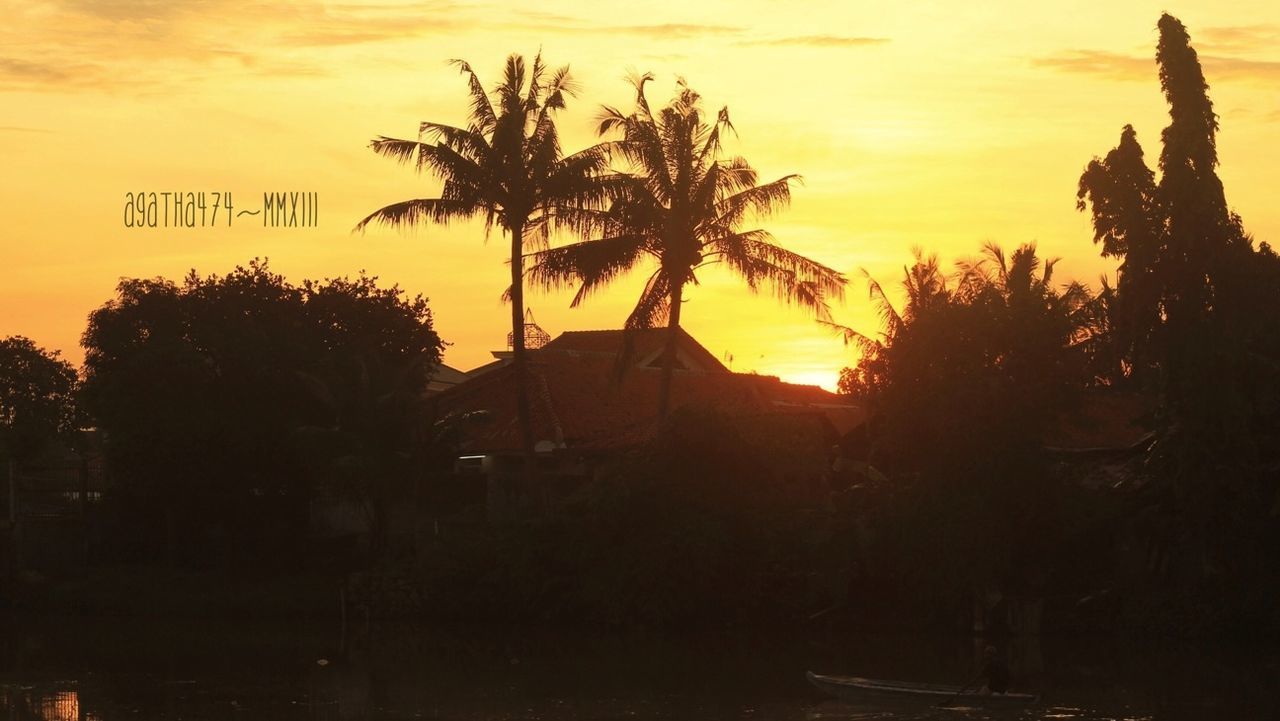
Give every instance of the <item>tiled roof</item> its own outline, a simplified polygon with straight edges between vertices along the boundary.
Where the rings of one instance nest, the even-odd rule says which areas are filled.
[[[633,330],[628,334],[620,330],[602,330],[566,331],[539,349],[538,353],[554,353],[558,352],[605,355],[615,358],[624,350],[626,340],[630,342],[630,358],[634,361],[639,361],[661,351],[667,339],[667,329],[663,328]],[[701,370],[719,372],[728,372],[727,368],[682,328],[678,330],[680,338],[678,347],[681,352],[691,358]]]
[[[652,367],[630,367],[618,378],[616,360],[621,331],[581,331],[562,334],[537,351],[531,351],[529,396],[536,441],[549,441],[560,447],[584,450],[600,450],[634,445],[651,437],[657,425],[657,399],[662,370]],[[672,376],[671,408],[687,406],[728,410],[735,413],[807,413],[822,417],[840,435],[863,421],[863,412],[840,396],[817,387],[787,384],[775,377],[732,373],[686,333],[682,339],[681,351],[706,370],[676,370]],[[514,367],[507,365],[469,379],[433,398],[437,416],[486,409],[491,415],[488,423],[472,431],[464,442],[465,452],[514,451],[521,446],[516,412]],[[638,360],[660,349],[663,338],[660,331],[638,332],[632,360]]]

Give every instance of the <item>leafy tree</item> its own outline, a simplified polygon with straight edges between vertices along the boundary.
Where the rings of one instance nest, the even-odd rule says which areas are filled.
[[[299,460],[293,435],[298,426],[322,423],[326,412],[311,400],[300,374],[316,372],[333,357],[368,357],[406,370],[409,387],[424,388],[432,367],[438,364],[441,345],[424,298],[407,298],[399,288],[378,288],[375,278],[338,279],[295,286],[257,260],[224,276],[189,274],[180,284],[164,279],[125,279],[118,285],[116,297],[92,313],[83,341],[86,350],[84,400],[107,435],[106,451],[122,504],[140,532],[161,534],[170,553],[186,542],[221,543],[257,555],[267,540],[290,544],[297,538],[315,482],[306,464]],[[156,540],[144,537],[138,541],[154,547]]]
[[[1119,145],[1104,158],[1091,161],[1079,181],[1076,206],[1082,211],[1091,204],[1095,243],[1102,243],[1102,256],[1119,258],[1121,262],[1117,272],[1116,304],[1111,317],[1115,327],[1113,342],[1127,362],[1127,376],[1142,380],[1148,376],[1154,362],[1152,345],[1161,320],[1162,311],[1157,264],[1163,224],[1154,176],[1143,160],[1143,152],[1132,126],[1125,125]]]
[[[647,258],[657,263],[624,327],[628,329],[650,328],[665,322],[669,330],[659,396],[659,416],[667,415],[684,288],[697,282],[698,269],[720,263],[744,280],[752,292],[765,285],[783,302],[795,304],[828,318],[827,298],[843,295],[844,276],[834,270],[779,246],[768,230],[742,228],[748,217],[766,218],[789,203],[791,184],[799,180],[794,174],[760,185],[756,171],[741,157],[724,159],[722,138],[732,127],[726,107],[710,122],[704,117],[700,96],[682,82],[674,100],[654,114],[645,96],[645,84],[653,77],[647,74],[634,80],[637,101],[630,115],[606,106],[599,129],[602,136],[620,130],[623,139],[614,146],[628,164],[624,195],[613,202],[607,213],[593,214],[604,233],[599,238],[530,254],[530,280],[548,289],[580,283],[573,306]]]
[[[1156,55],[1162,89],[1169,106],[1170,122],[1162,134],[1159,179],[1145,166],[1133,127],[1126,125],[1119,145],[1103,159],[1090,162],[1080,180],[1078,207],[1091,209],[1096,240],[1103,244],[1103,255],[1121,258],[1112,323],[1122,352],[1133,371],[1157,370],[1164,411],[1165,457],[1184,471],[1218,464],[1223,454],[1256,454],[1248,422],[1257,398],[1244,390],[1240,379],[1274,374],[1258,350],[1268,332],[1258,323],[1267,314],[1258,312],[1276,295],[1259,282],[1267,266],[1266,254],[1254,250],[1238,216],[1230,211],[1217,172],[1216,135],[1219,125],[1197,55],[1183,23],[1165,13],[1158,23],[1160,34]]]
[[[392,507],[414,497],[411,483],[421,462],[422,440],[419,433],[423,411],[422,403],[421,360],[416,359],[407,366],[373,352],[334,351],[310,371],[298,372],[316,411],[307,422],[295,429],[295,438],[303,457],[329,494],[356,504],[363,512],[370,530],[371,548],[375,557],[386,548]]]
[[[1045,435],[1070,404],[1074,391],[1084,384],[1084,365],[1077,347],[1087,291],[1076,283],[1057,290],[1053,282],[1053,261],[1041,261],[1032,243],[1008,253],[990,243],[979,258],[958,262],[955,274],[944,274],[936,257],[916,252],[915,264],[904,269],[902,285],[906,300],[899,311],[878,282],[868,276],[872,296],[883,321],[883,332],[874,338],[843,327],[846,337],[862,346],[862,360],[842,374],[842,388],[874,407],[877,419],[871,462],[894,477],[895,494],[885,513],[900,530],[889,532],[879,550],[913,587],[922,584],[939,593],[956,593],[977,584],[1015,584],[1043,557],[1055,537],[1048,527],[1056,523],[1042,450]]]
[[[1230,210],[1217,172],[1216,136],[1219,126],[1201,66],[1184,24],[1166,13],[1160,17],[1156,56],[1161,87],[1169,107],[1170,124],[1163,130],[1158,179],[1144,164],[1131,127],[1126,126],[1119,147],[1087,167],[1080,181],[1079,206],[1092,211],[1096,239],[1103,243],[1103,253],[1122,259],[1111,323],[1119,342],[1119,352],[1135,371],[1150,369],[1159,398],[1159,437],[1151,458],[1152,481],[1140,504],[1152,553],[1183,590],[1200,588],[1219,610],[1280,584],[1280,571],[1271,560],[1280,544],[1273,528],[1280,490],[1273,468],[1280,421],[1280,312],[1280,262],[1264,242],[1256,250],[1239,217]]]
[[[562,154],[554,115],[577,90],[566,65],[549,73],[538,54],[529,70],[521,56],[514,53],[507,58],[501,83],[489,95],[468,63],[458,60],[452,61],[468,79],[471,104],[467,128],[423,121],[416,141],[379,136],[371,144],[373,151],[440,177],[445,182],[439,197],[398,202],[375,211],[356,225],[362,231],[371,221],[401,228],[428,222],[446,224],[457,219],[484,218],[486,231],[497,225],[510,237],[510,289],[513,363],[516,369],[518,415],[528,472],[532,470],[534,441],[530,415],[524,333],[523,266],[526,243],[545,245],[552,230],[561,226],[575,227],[585,216],[570,211],[597,207],[610,195],[612,179],[604,172],[608,163],[607,147],[598,145],[567,156]]]
[[[78,413],[75,398],[78,381],[76,370],[55,351],[47,351],[23,336],[11,336],[0,340],[0,456],[20,462],[27,460],[51,440],[71,433],[77,428]]]

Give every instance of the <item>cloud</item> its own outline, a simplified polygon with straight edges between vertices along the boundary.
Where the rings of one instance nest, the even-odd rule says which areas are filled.
[[[6,88],[28,90],[39,90],[53,88],[90,87],[103,83],[106,79],[105,69],[97,64],[66,60],[56,61],[30,60],[12,57],[0,57],[0,88]]]
[[[1214,78],[1258,80],[1271,81],[1280,80],[1280,61],[1264,60],[1253,60],[1235,57],[1224,57],[1202,56],[1206,74],[1211,82]]]
[[[669,23],[667,24],[610,26],[591,29],[590,31],[603,36],[611,34],[625,34],[641,36],[656,40],[685,39],[710,36],[727,37],[741,34],[745,29],[739,27],[709,24],[695,24]],[[555,30],[579,32],[584,29],[580,27],[571,28],[567,26],[545,26],[533,29]]]
[[[1154,58],[1133,57],[1105,51],[1083,50],[1064,51],[1057,55],[1032,59],[1032,65],[1070,73],[1093,75],[1115,80],[1147,80],[1155,77],[1156,69]]]
[[[481,23],[485,26],[514,30],[556,33],[585,33],[598,36],[619,35],[635,35],[654,40],[699,38],[704,37],[738,37],[746,32],[746,27],[711,23],[659,23],[651,24],[603,25],[591,24],[577,17],[534,10],[516,12],[516,19],[508,22],[498,22],[478,20],[472,26]]]
[[[172,2],[168,0],[61,0],[52,4],[66,12],[97,17],[103,20],[114,22],[144,22],[165,21],[173,17],[191,11],[215,9],[211,7],[221,4],[204,0],[198,0],[187,2]]]
[[[285,45],[324,47],[373,43],[411,38],[431,34],[440,34],[487,27],[484,22],[466,16],[461,7],[447,0],[412,7],[397,5],[338,5],[323,7],[315,7],[283,13],[271,19],[276,42]]]
[[[0,60],[0,88],[39,92],[153,92],[189,87],[227,73],[253,77],[310,77],[326,73],[320,64],[271,51],[278,42],[271,36],[288,27],[290,19],[326,13],[329,9],[313,6],[247,4],[230,0],[193,0],[187,3],[164,0],[53,0],[42,5],[19,9],[0,31],[0,44],[7,52]],[[395,21],[385,20],[380,24],[391,27]]]
[[[1063,72],[1101,77],[1106,79],[1124,81],[1150,81],[1156,79],[1158,71],[1153,57],[1130,56],[1106,51],[1088,50],[1070,50],[1056,55],[1031,59],[1033,65]],[[1280,79],[1280,61],[1258,60],[1227,56],[1201,55],[1200,59],[1207,79],[1211,85],[1216,81],[1259,81],[1272,82]]]
[[[1197,32],[1192,42],[1199,48],[1216,53],[1247,53],[1257,51],[1270,51],[1280,42],[1280,25],[1270,24],[1254,24],[1256,25],[1210,27]]]
[[[889,38],[877,37],[814,35],[807,35],[748,41],[743,44],[756,45],[783,46],[790,45],[816,47],[862,47],[880,45],[890,42]]]
[[[43,128],[38,128],[15,126],[0,126],[0,132],[38,133],[49,133],[53,131]]]

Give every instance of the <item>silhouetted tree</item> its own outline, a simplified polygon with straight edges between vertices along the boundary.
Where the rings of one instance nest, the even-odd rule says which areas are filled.
[[[903,309],[896,309],[879,283],[868,276],[871,296],[883,321],[883,331],[874,337],[841,328],[863,351],[857,366],[842,373],[842,389],[873,407],[877,418],[871,463],[894,478],[894,496],[885,513],[898,530],[885,530],[880,551],[895,573],[940,594],[963,594],[973,586],[1015,584],[1041,560],[1056,537],[1051,529],[1056,517],[1042,446],[1085,379],[1083,356],[1079,350],[1081,310],[1089,299],[1085,288],[1073,282],[1060,291],[1052,284],[1054,261],[1042,261],[1030,243],[1009,254],[989,243],[979,258],[960,262],[950,277],[941,270],[937,258],[916,251],[915,264],[903,269]]]
[[[1258,327],[1258,305],[1266,303],[1266,291],[1258,289],[1256,268],[1265,267],[1265,258],[1254,250],[1238,216],[1229,210],[1217,171],[1216,134],[1219,125],[1198,58],[1183,23],[1166,13],[1159,21],[1160,37],[1156,54],[1161,86],[1169,105],[1170,125],[1163,131],[1159,181],[1145,165],[1132,126],[1125,127],[1120,144],[1103,159],[1091,161],[1081,178],[1077,201],[1080,209],[1091,208],[1096,240],[1103,243],[1103,254],[1120,258],[1113,322],[1118,343],[1132,370],[1158,369],[1168,458],[1185,470],[1219,463],[1222,454],[1254,454],[1248,422],[1254,400],[1241,388],[1240,379],[1266,370],[1256,367],[1258,336],[1244,331]]]
[[[567,66],[549,73],[538,54],[529,70],[520,54],[509,55],[501,82],[490,96],[466,61],[452,61],[468,79],[471,105],[467,128],[423,121],[416,141],[380,136],[370,144],[374,151],[440,177],[445,182],[438,198],[406,200],[377,210],[356,225],[360,231],[373,221],[399,228],[429,222],[446,224],[458,219],[484,218],[486,231],[496,225],[510,236],[512,350],[517,382],[517,411],[528,472],[532,472],[534,439],[530,416],[524,335],[523,260],[527,242],[544,246],[552,230],[564,224],[574,228],[588,216],[568,211],[597,207],[610,196],[612,179],[604,172],[608,163],[607,147],[598,145],[567,156],[562,154],[554,115],[576,91]]]
[[[1102,256],[1120,258],[1114,307],[1110,308],[1114,333],[1110,339],[1124,359],[1126,373],[1119,378],[1134,377],[1140,381],[1147,378],[1155,361],[1152,347],[1163,313],[1157,263],[1163,231],[1163,222],[1153,173],[1145,164],[1142,150],[1132,126],[1125,125],[1119,145],[1104,158],[1091,161],[1080,179],[1076,205],[1081,211],[1091,204],[1095,241],[1103,244]]]
[[[1265,242],[1256,250],[1239,217],[1230,210],[1217,172],[1216,136],[1219,126],[1203,72],[1185,26],[1167,13],[1160,18],[1156,56],[1161,87],[1169,106],[1170,124],[1163,130],[1159,180],[1145,167],[1131,127],[1126,126],[1119,146],[1104,159],[1091,162],[1080,180],[1079,205],[1092,211],[1096,239],[1103,242],[1103,253],[1122,259],[1111,324],[1133,370],[1154,369],[1159,397],[1159,437],[1149,465],[1153,480],[1140,504],[1153,557],[1165,559],[1154,566],[1184,589],[1200,589],[1202,600],[1211,596],[1217,611],[1235,607],[1259,588],[1275,588],[1280,572],[1273,562],[1280,540],[1271,528],[1280,497],[1274,466],[1280,398],[1280,264]],[[1203,583],[1216,576],[1211,589]],[[1198,605],[1197,615],[1210,609]]]
[[[23,336],[11,336],[0,340],[0,458],[24,462],[50,441],[71,434],[77,427],[78,413],[75,397],[78,381],[76,370],[55,351],[48,351]]]
[[[389,365],[410,369],[410,387],[424,388],[442,348],[424,298],[409,298],[398,288],[378,288],[375,278],[338,279],[295,286],[256,260],[223,276],[190,274],[180,284],[164,279],[125,279],[118,285],[116,297],[92,313],[82,342],[86,348],[84,398],[107,438],[106,452],[121,502],[140,531],[162,532],[172,553],[181,538],[224,540],[227,546],[254,544],[253,555],[270,557],[260,546],[264,535],[283,544],[297,541],[314,482],[305,462],[300,462],[292,435],[297,427],[327,418],[307,393],[299,374],[318,371],[330,357],[372,357]],[[165,529],[153,527],[164,518]]]
[[[627,329],[649,328],[665,322],[669,330],[664,356],[659,398],[659,416],[667,415],[684,288],[698,282],[696,271],[708,265],[721,264],[743,279],[753,292],[765,285],[783,302],[795,304],[828,318],[827,298],[843,295],[844,276],[834,270],[779,246],[767,230],[741,228],[749,217],[766,218],[789,203],[791,183],[800,179],[793,174],[759,185],[757,172],[742,158],[723,159],[723,135],[732,129],[727,108],[722,108],[711,123],[704,118],[700,96],[681,81],[675,99],[654,114],[645,96],[645,85],[653,76],[635,78],[636,104],[630,115],[606,106],[599,129],[602,136],[619,130],[624,138],[614,146],[629,164],[625,196],[615,201],[597,223],[605,232],[600,238],[530,254],[530,280],[548,289],[581,283],[571,305],[579,305],[586,297],[649,257],[657,264],[625,325]]]

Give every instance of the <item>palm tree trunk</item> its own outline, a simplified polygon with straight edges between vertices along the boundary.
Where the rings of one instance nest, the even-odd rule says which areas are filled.
[[[524,328],[523,279],[522,263],[523,257],[523,221],[516,221],[511,224],[511,262],[512,358],[516,382],[517,414],[524,460],[524,477],[531,485],[535,479],[536,457],[534,447],[534,436],[528,391],[529,385],[529,373],[525,348]],[[532,484],[528,490],[533,490]]]
[[[659,392],[659,405],[658,414],[660,419],[665,419],[670,409],[670,393],[679,335],[682,289],[682,284],[676,284],[672,289],[666,342],[664,352],[661,381]]]

